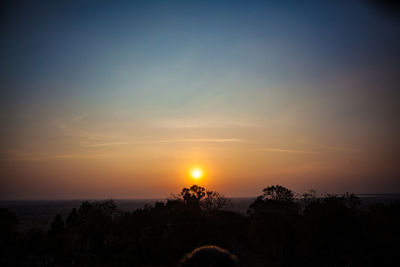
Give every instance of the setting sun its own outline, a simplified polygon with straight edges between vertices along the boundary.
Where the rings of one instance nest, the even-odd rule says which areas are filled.
[[[191,172],[191,176],[195,179],[198,179],[202,177],[203,173],[201,169],[195,168],[197,169],[193,169]]]

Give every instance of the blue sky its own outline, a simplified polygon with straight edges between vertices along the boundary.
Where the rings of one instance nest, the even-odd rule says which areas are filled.
[[[398,155],[398,92],[400,32],[399,20],[367,1],[340,1],[334,2],[306,1],[11,1],[4,3],[1,42],[1,142],[2,186],[7,198],[49,196],[73,197],[84,196],[162,196],[189,181],[171,178],[183,175],[178,171],[196,163],[210,169],[209,180],[203,183],[232,195],[253,195],[264,183],[283,183],[298,190],[314,187],[321,190],[388,191],[399,191],[399,170],[395,163]],[[91,163],[97,159],[107,168],[99,188],[91,186],[100,171]],[[45,185],[29,192],[19,188],[19,183],[37,183]],[[119,181],[120,187],[106,191],[111,176]],[[165,182],[148,166],[155,166],[168,177]],[[77,181],[71,180],[65,166],[76,170]],[[142,191],[120,191],[126,186],[146,188]],[[57,191],[61,184],[69,188],[64,195]],[[132,167],[121,168],[116,162],[125,162]],[[155,189],[157,183],[162,184],[161,189]],[[76,188],[87,188],[81,192]],[[15,171],[22,168],[27,172]]]

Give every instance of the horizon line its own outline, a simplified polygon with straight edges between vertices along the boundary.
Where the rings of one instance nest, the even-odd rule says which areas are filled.
[[[106,197],[102,198],[98,197],[100,198],[39,198],[35,198],[27,199],[29,198],[13,199],[0,199],[0,202],[5,201],[90,201],[113,200],[119,201],[123,200],[146,200],[159,201],[157,200],[165,201],[171,199],[169,198],[162,198],[158,197],[150,198],[108,198]],[[400,198],[400,192],[396,193],[356,193],[347,192],[343,193],[332,193],[339,196],[346,194],[345,193],[355,194],[357,196],[376,196],[380,195],[387,196],[399,196]],[[256,198],[260,195],[256,196],[225,196],[225,198],[232,199],[245,199]],[[320,193],[323,194],[332,194],[330,193]]]

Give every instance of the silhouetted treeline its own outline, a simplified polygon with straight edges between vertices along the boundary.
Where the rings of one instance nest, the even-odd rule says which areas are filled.
[[[281,186],[271,186],[264,189],[262,194],[250,205],[246,215],[227,210],[230,201],[217,192],[207,191],[202,187],[194,185],[190,188],[184,188],[180,194],[168,200],[130,212],[120,212],[112,200],[97,202],[83,202],[78,209],[73,209],[65,219],[58,214],[54,219],[49,230],[33,229],[21,233],[16,230],[18,223],[16,216],[5,208],[0,209],[0,266],[177,266],[185,254],[202,245],[215,245],[228,250],[237,256],[242,266],[400,266],[400,261],[398,256],[400,236],[400,202],[388,204],[374,204],[367,207],[361,207],[359,198],[352,194],[318,196],[315,192],[311,191],[298,197],[290,190]]]

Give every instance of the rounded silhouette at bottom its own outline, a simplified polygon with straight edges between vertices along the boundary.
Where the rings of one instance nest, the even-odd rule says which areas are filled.
[[[185,255],[181,261],[180,266],[183,267],[198,267],[196,266],[208,267],[225,266],[230,267],[230,266],[234,267],[238,267],[239,263],[238,258],[227,250],[214,245],[210,245],[206,246],[202,246],[195,249],[191,252]]]

